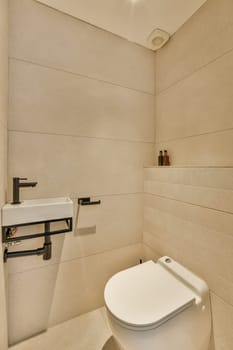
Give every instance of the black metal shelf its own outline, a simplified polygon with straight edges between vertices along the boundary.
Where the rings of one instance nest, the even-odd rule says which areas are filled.
[[[72,231],[72,219],[71,217],[69,218],[56,219],[52,220],[42,221],[37,222],[20,224],[16,225],[4,226],[2,228],[2,241],[3,243],[7,243],[24,240],[36,238],[43,237],[60,234]],[[14,227],[20,227],[36,225],[43,224],[49,224],[58,222],[62,222],[60,221],[65,221],[67,226],[68,227],[63,229],[52,231],[45,232],[47,231],[45,230],[44,232],[13,237],[9,237],[7,233],[9,229],[11,229]]]
[[[8,248],[5,248],[4,255],[4,262],[7,262],[7,259],[10,258],[20,257],[34,255],[43,255],[43,260],[48,260],[51,258],[52,250],[52,243],[50,239],[50,236],[61,234],[72,231],[73,227],[73,221],[72,216],[68,218],[64,218],[49,220],[20,224],[4,226],[2,228],[2,242],[6,244],[19,241],[43,237],[45,238],[43,247],[37,249],[29,250],[25,250],[13,252],[8,252]],[[14,228],[37,225],[41,225],[42,223],[44,226],[44,232],[36,233],[32,234],[13,236],[12,238],[11,233]],[[55,230],[51,231],[51,224],[54,223],[61,222],[64,221],[67,227],[63,229]]]

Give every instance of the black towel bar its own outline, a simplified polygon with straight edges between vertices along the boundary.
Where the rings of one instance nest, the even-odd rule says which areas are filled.
[[[97,205],[101,204],[101,201],[100,200],[96,201],[91,201],[90,197],[81,197],[83,198],[78,198],[78,204],[83,206],[92,205]]]

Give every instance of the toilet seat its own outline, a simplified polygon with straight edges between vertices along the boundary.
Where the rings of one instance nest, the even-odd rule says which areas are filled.
[[[162,265],[149,261],[118,273],[109,280],[106,285],[104,295],[106,307],[112,316],[122,325],[127,328],[141,330],[152,329],[157,327],[187,308],[192,306],[196,300],[197,296],[194,291]]]

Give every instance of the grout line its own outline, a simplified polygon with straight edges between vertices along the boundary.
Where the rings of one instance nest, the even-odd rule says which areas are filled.
[[[214,208],[205,206],[203,205],[196,204],[189,202],[176,199],[160,195],[156,194],[148,193],[150,192],[145,192],[145,194],[150,195],[152,196],[161,198],[166,199],[180,203],[182,203],[196,207],[212,210],[220,213],[224,213],[233,216],[233,212],[230,212]]]
[[[160,184],[164,185],[173,186],[171,187],[178,186],[188,188],[204,190],[219,191],[217,192],[221,191],[229,193],[229,192],[233,192],[233,188],[214,187],[214,186],[196,184],[180,182],[173,182],[165,181],[157,179],[144,179],[144,184],[148,182],[156,183],[160,185]]]
[[[193,75],[200,71],[205,69],[207,66],[212,64],[219,60],[225,56],[229,54],[233,51],[233,48],[231,48],[220,55],[214,58],[201,66],[200,66],[181,78],[176,81],[170,85],[163,89],[157,92],[157,94],[155,90],[155,97],[159,96],[159,95],[164,93],[168,90],[178,85],[183,81],[186,80]],[[218,34],[222,32],[227,28],[232,26],[232,24],[225,27],[220,31],[217,33],[215,34]]]
[[[39,135],[56,136],[68,137],[84,139],[89,139],[109,141],[119,142],[132,143],[146,144],[150,145],[154,145],[154,142],[152,141],[147,141],[133,140],[121,139],[104,137],[86,136],[84,134],[84,136],[72,134],[52,133],[48,132],[34,131],[21,130],[13,129],[8,129],[9,132],[20,133]]]
[[[140,242],[136,242],[121,246],[94,253],[84,256],[80,256],[69,259],[60,260],[56,262],[48,263],[46,265],[42,266],[37,266],[27,269],[25,269],[21,271],[13,272],[9,272],[8,270],[8,274],[9,276],[18,275],[30,271],[47,268],[51,266],[57,265],[58,267],[62,264],[68,263],[72,261],[79,260],[87,259],[90,257],[96,256],[97,255],[101,255],[117,250],[125,248],[132,246],[136,246],[137,245],[142,244],[142,241],[138,241]]]
[[[80,78],[84,78],[89,80],[93,80],[102,83],[107,84],[125,89],[126,89],[151,96],[155,97],[154,93],[142,90],[137,89],[132,87],[121,85],[110,81],[97,78],[83,74],[82,74],[78,72],[71,71],[61,68],[48,65],[34,61],[29,60],[12,56],[9,56],[9,60],[14,60],[16,61],[30,64],[44,68],[50,69],[56,71],[66,73]]]
[[[138,196],[143,196],[144,194],[144,192],[140,191],[142,192],[138,191],[140,192],[132,192],[112,193],[98,194],[94,194],[96,193],[89,195],[91,194],[87,193],[82,194],[82,193],[78,195],[67,194],[71,199],[75,201],[81,196],[81,197],[86,196],[90,196],[93,198],[102,197],[100,198],[107,197],[105,198],[114,197],[134,196],[134,195]],[[31,198],[24,198],[24,200],[31,200]],[[36,199],[44,198],[44,196],[40,197],[39,197]],[[10,201],[10,199],[8,199],[7,202],[8,204]]]
[[[215,292],[214,290],[210,289],[210,293],[213,294],[214,294],[214,296],[222,300],[225,304],[230,305],[233,309],[233,302],[230,302],[226,300],[226,299]],[[212,307],[212,302],[211,305]]]
[[[186,136],[181,137],[177,137],[169,139],[158,141],[160,142],[155,142],[155,145],[157,145],[168,142],[171,142],[183,140],[191,138],[194,138],[207,135],[213,135],[221,133],[233,131],[233,127],[230,128],[217,130],[206,132],[205,132],[198,134],[194,134]]]
[[[137,241],[139,242],[136,242],[125,245],[115,248],[108,249],[104,251],[98,252],[91,254],[90,254],[86,256],[73,258],[71,259],[65,259],[59,262],[59,264],[65,263],[69,263],[67,262],[83,259],[85,259],[93,256],[100,255],[111,252],[116,250],[123,249],[128,247],[137,245],[142,244],[142,241]]]
[[[5,124],[5,121],[1,119],[0,118],[0,123],[1,127],[5,130],[8,130],[8,126],[6,122]]]
[[[162,225],[159,224],[158,226],[157,222],[152,221],[150,217],[148,219],[146,212],[150,212],[151,214],[151,210],[155,215],[161,215],[169,217],[173,220],[177,220],[181,223],[187,225],[191,224],[202,228],[207,232],[213,231],[214,232],[220,237],[220,235],[228,238],[232,241],[233,237],[232,233],[226,232],[220,232],[220,230],[215,228],[212,228],[208,226],[204,226],[204,224],[202,223],[197,222],[197,220],[193,221],[189,218],[183,217],[171,211],[166,211],[163,209],[150,207],[148,206],[144,212],[144,227],[145,229],[145,223],[149,223],[154,228],[150,227],[146,229],[148,230],[144,230],[143,233],[147,233],[151,235],[157,239],[163,242],[165,241],[169,241],[169,238],[165,238],[165,239],[158,235],[164,234],[164,232],[170,235],[172,234],[171,228],[168,229],[160,226]],[[177,236],[178,234],[179,233],[174,234]]]
[[[119,197],[123,196],[136,195],[142,195],[145,193],[143,192],[131,192],[127,193],[119,193],[103,194],[95,194],[90,197],[96,198],[94,197],[110,197],[119,196]],[[79,196],[71,196],[72,201],[73,200],[77,200],[80,196],[84,196],[82,194]]]
[[[153,253],[159,256],[162,256],[160,252],[159,254],[156,250],[155,252],[155,249],[150,246],[148,246],[150,245],[142,240],[142,245],[144,245],[148,248],[153,251]]]
[[[105,198],[116,197],[139,196],[143,196],[144,194],[144,192],[121,192],[123,193],[118,193],[94,194],[89,195],[89,193],[77,195],[67,194],[68,197],[69,195],[71,199],[75,201],[77,201],[79,197],[88,196],[92,197],[93,198],[102,197],[100,198],[107,197]],[[10,202],[10,198],[7,202],[8,203]],[[27,199],[25,198],[24,198],[25,200]],[[39,196],[38,199],[40,198]],[[29,199],[30,201],[30,198]]]

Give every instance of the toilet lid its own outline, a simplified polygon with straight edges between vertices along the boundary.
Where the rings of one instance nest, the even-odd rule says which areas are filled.
[[[105,303],[110,313],[123,323],[133,326],[143,327],[151,325],[155,326],[174,316],[174,315],[192,305],[196,297],[195,293],[165,268],[159,264],[149,260],[148,262],[141,264],[118,273],[111,278],[106,285],[104,293]]]

